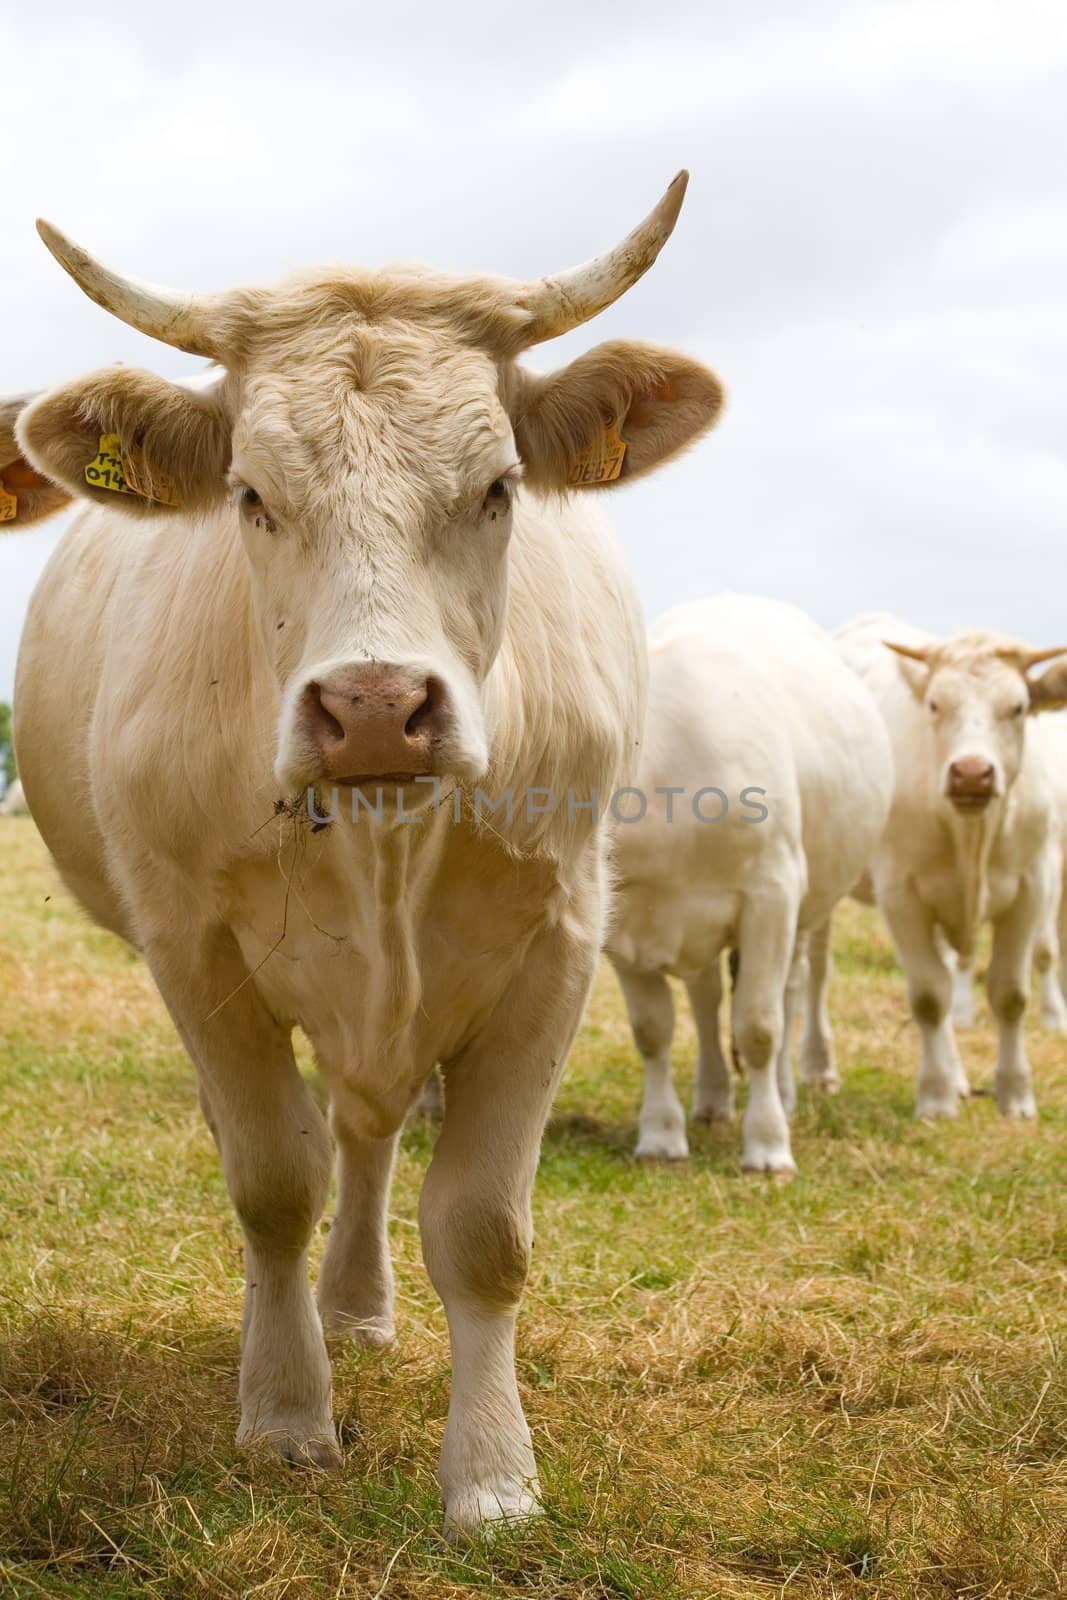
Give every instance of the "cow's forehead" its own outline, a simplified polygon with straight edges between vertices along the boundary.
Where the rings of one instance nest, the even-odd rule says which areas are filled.
[[[514,452],[509,418],[502,400],[499,365],[488,353],[457,338],[452,329],[390,317],[368,322],[359,311],[337,310],[319,322],[307,321],[273,339],[261,338],[241,371],[235,374],[234,459],[254,468],[273,493],[306,500],[316,480],[320,488],[354,476],[368,484],[449,506],[507,467]]]
[[[961,654],[954,660],[935,667],[930,686],[943,696],[951,696],[961,699],[988,698],[1004,692],[1016,690],[1024,680],[1022,672],[990,651]]]

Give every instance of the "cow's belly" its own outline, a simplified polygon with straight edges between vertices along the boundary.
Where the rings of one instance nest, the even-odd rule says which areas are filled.
[[[671,975],[689,981],[706,969],[713,958],[735,937],[744,897],[740,889],[706,887],[687,892],[661,893],[655,888],[644,890],[631,888],[620,899],[607,944],[609,956],[627,966]]]

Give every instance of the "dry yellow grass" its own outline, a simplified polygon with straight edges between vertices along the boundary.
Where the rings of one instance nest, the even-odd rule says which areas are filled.
[[[647,1169],[630,1158],[639,1076],[618,994],[603,974],[547,1136],[536,1200],[537,1249],[520,1328],[520,1378],[542,1465],[547,1513],[539,1527],[503,1536],[493,1548],[453,1552],[440,1541],[434,1468],[448,1397],[444,1320],[421,1267],[415,1221],[417,1187],[434,1135],[423,1126],[406,1134],[393,1205],[401,1345],[390,1355],[337,1352],[335,1405],[347,1460],[342,1479],[308,1478],[233,1448],[241,1268],[237,1234],[186,1063],[143,969],[116,941],[86,925],[55,885],[31,823],[0,823],[0,1113],[4,1156],[0,1181],[0,1587],[15,1596],[157,1597],[161,1600],[331,1600],[475,1595],[787,1597],[1037,1596],[1059,1594],[1067,1560],[1067,1388],[1061,1356],[1067,1315],[1067,1044],[1029,1031],[1042,1114],[1036,1129],[1000,1123],[988,1098],[975,1099],[955,1126],[927,1129],[911,1119],[915,1045],[886,936],[874,916],[854,908],[841,917],[834,1008],[845,1087],[835,1100],[802,1098],[794,1143],[802,1174],[790,1188],[741,1178],[736,1130],[698,1131],[688,1169]],[[985,1021],[963,1043],[976,1082],[988,1084],[994,1041]],[[692,1031],[683,1023],[677,1045],[679,1080],[692,1073]]]

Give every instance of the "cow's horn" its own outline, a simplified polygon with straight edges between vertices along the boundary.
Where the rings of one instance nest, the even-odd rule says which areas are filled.
[[[678,172],[655,209],[614,249],[568,271],[525,285],[520,299],[530,312],[530,322],[523,339],[530,346],[564,333],[584,323],[612,304],[649,270],[673,230],[686,192],[689,172]]]
[[[119,275],[106,267],[48,222],[38,218],[37,231],[52,255],[91,299],[129,325],[167,344],[193,354],[208,357],[214,356],[209,329],[211,298],[174,290]]]
[[[995,652],[998,658],[1005,660],[1023,673],[1044,662],[1052,660],[1067,653],[1067,649],[1062,646],[1035,648],[1020,645],[1018,646],[999,647]]]

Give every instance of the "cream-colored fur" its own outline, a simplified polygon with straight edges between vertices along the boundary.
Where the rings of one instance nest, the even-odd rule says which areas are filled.
[[[969,1089],[952,1030],[953,970],[946,949],[969,967],[983,923],[993,923],[993,949],[986,987],[1000,1036],[995,1084],[998,1107],[1004,1115],[1032,1117],[1035,1103],[1022,1032],[1031,957],[1038,934],[1054,912],[1058,830],[1052,791],[1039,744],[1027,728],[1028,713],[1062,703],[1051,669],[1046,678],[1029,678],[1030,658],[1040,653],[997,634],[973,632],[942,642],[890,615],[857,618],[837,635],[842,654],[869,685],[886,718],[894,751],[896,787],[888,825],[871,861],[871,876],[877,901],[888,922],[907,979],[910,1005],[922,1039],[916,1110],[924,1118],[953,1117]],[[988,762],[994,777],[993,795],[984,810],[962,815],[946,796],[951,762],[970,757]],[[909,655],[885,648],[904,645]]]
[[[744,1121],[743,1166],[752,1171],[793,1172],[788,1122],[796,1098],[789,1052],[791,1025],[800,998],[807,941],[812,938],[816,959],[824,959],[826,926],[833,906],[853,885],[884,827],[893,783],[885,726],[871,697],[842,663],[826,634],[794,607],[752,597],[727,594],[675,608],[650,630],[650,695],[639,783],[649,805],[644,819],[620,825],[617,838],[618,895],[607,947],[621,982],[646,1075],[637,1154],[677,1160],[688,1154],[684,1114],[670,1076],[673,1012],[668,973],[686,981],[700,1044],[693,1115],[704,1121],[733,1115],[733,1085],[719,1042],[720,959],[727,946],[741,957],[732,1006],[733,1045],[748,1071],[750,1090]],[[828,1022],[820,991],[801,1042],[801,1073],[807,1082],[836,1085]],[[727,803],[721,821],[722,801],[709,794],[694,807],[694,798],[703,787],[718,787]],[[667,788],[679,790],[668,812]]]
[[[29,460],[72,492],[94,499],[52,557],[30,607],[17,676],[16,723],[20,767],[33,811],[66,880],[94,916],[142,949],[192,1058],[246,1243],[248,1278],[241,1373],[241,1440],[269,1437],[290,1458],[337,1463],[323,1326],[380,1345],[395,1325],[385,1215],[396,1134],[435,1061],[446,1073],[446,1114],[421,1202],[424,1259],[449,1315],[454,1386],[440,1465],[448,1529],[463,1532],[537,1506],[536,1467],[514,1380],[514,1323],[531,1244],[530,1193],[544,1120],[591,981],[604,931],[607,824],[580,805],[630,774],[641,736],[645,666],[638,608],[617,548],[587,499],[562,494],[573,460],[611,410],[642,472],[684,446],[716,418],[722,394],[713,375],[672,353],[616,343],[546,380],[526,377],[514,363],[524,320],[498,286],[400,273],[309,278],[220,300],[213,347],[228,352],[215,380],[191,392],[144,373],[111,368],[43,397],[22,414],[18,436]],[[448,684],[454,724],[440,751],[441,805],[407,822],[394,805],[381,820],[312,822],[303,799],[318,773],[298,716],[302,687],[332,665],[371,660],[417,666]],[[330,1185],[331,1139],[294,1063],[290,1034],[298,1023],[311,1039],[330,1095],[339,1191],[315,1305],[307,1282],[307,1247]],[[86,486],[83,469],[105,431],[140,451],[149,478],[171,481],[184,508],[176,511]],[[514,813],[474,811],[477,784],[494,800],[513,790]],[[526,806],[532,789],[556,791],[555,812]]]

